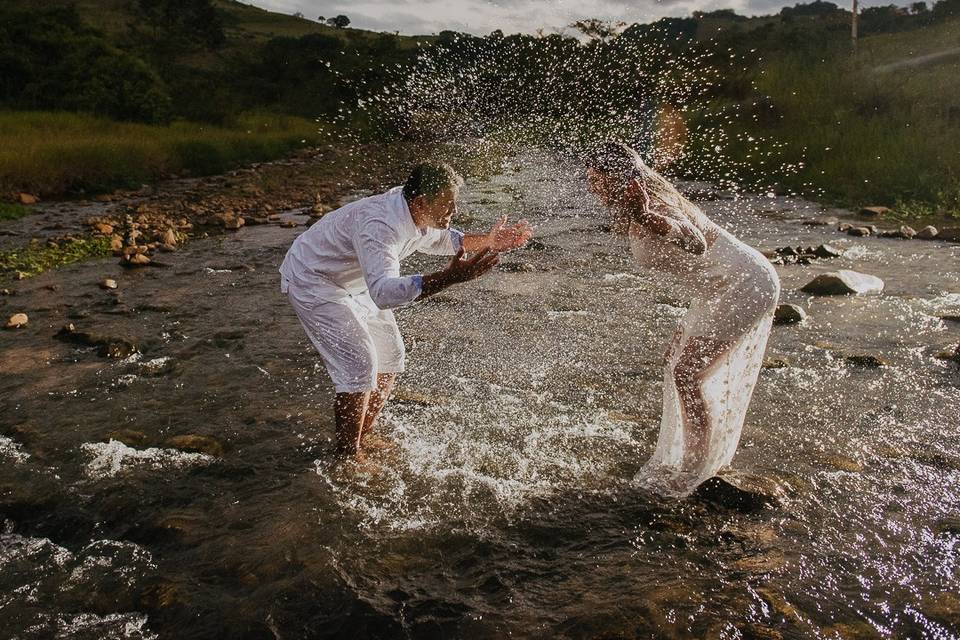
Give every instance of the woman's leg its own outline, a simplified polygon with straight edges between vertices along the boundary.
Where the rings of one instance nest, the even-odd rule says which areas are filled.
[[[683,415],[684,441],[684,457],[682,467],[683,471],[696,471],[706,460],[711,432],[711,416],[704,397],[703,383],[712,368],[718,361],[732,346],[732,342],[703,337],[691,337],[683,346],[673,370],[673,375],[676,385]]]

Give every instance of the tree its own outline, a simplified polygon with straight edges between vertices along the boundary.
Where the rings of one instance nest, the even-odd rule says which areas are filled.
[[[592,40],[597,40],[604,42],[617,36],[622,29],[627,25],[623,21],[608,22],[597,19],[588,19],[586,20],[580,20],[570,24],[569,26],[576,29]]]
[[[913,2],[910,6],[911,12],[916,15],[924,14],[928,12],[928,7],[926,2]]]
[[[326,23],[330,26],[337,28],[343,28],[347,27],[350,23],[350,19],[345,15],[337,15],[336,17],[327,19]]]

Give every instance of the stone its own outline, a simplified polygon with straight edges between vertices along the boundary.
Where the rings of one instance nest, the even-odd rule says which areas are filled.
[[[803,321],[807,315],[803,308],[797,305],[791,304],[781,304],[776,307],[774,318],[774,324],[783,325],[799,323]]]
[[[65,326],[54,336],[61,340],[84,346],[97,347],[100,356],[116,359],[126,358],[138,351],[134,343],[124,338],[118,338],[103,336],[79,330],[72,323]]]
[[[838,224],[837,230],[840,232],[845,232],[852,228],[854,226],[851,224],[846,222],[842,222]]]
[[[917,233],[913,228],[907,225],[903,225],[899,228],[898,233],[899,237],[905,239],[911,239],[915,237]]]
[[[166,445],[183,451],[203,453],[217,457],[223,456],[223,448],[222,444],[212,437],[192,434],[180,435],[169,438],[165,443]]]
[[[860,295],[879,294],[884,289],[884,282],[878,277],[849,270],[841,270],[833,272],[829,272],[818,275],[800,290],[815,295]]]
[[[746,513],[759,511],[768,508],[781,506],[786,497],[786,491],[776,480],[763,476],[728,470],[710,478],[700,485],[692,495],[696,498],[723,507]]]
[[[790,367],[790,363],[787,359],[783,358],[764,358],[762,365],[762,369],[775,369],[788,368]]]
[[[888,207],[880,206],[868,206],[860,209],[859,215],[867,217],[877,217],[887,215],[892,211]]]
[[[110,248],[112,252],[116,255],[123,251],[123,240],[121,236],[117,235],[112,235],[110,242]]]
[[[245,218],[238,216],[230,217],[224,219],[223,224],[224,228],[230,230],[237,230],[244,226],[245,222]]]
[[[878,356],[867,354],[855,354],[846,356],[846,361],[851,365],[863,368],[879,368],[888,366],[887,362]]]
[[[143,266],[149,264],[151,261],[147,255],[143,253],[133,253],[126,258],[125,263],[129,265],[138,266]]]
[[[871,235],[871,229],[868,227],[852,227],[847,230],[847,234],[852,236],[859,237],[865,237]]]
[[[101,281],[99,285],[101,289],[110,290],[117,289],[118,287],[116,280],[108,278]]]
[[[95,233],[100,235],[109,236],[113,234],[114,230],[113,226],[109,224],[105,223],[98,223],[93,226]]]
[[[164,245],[168,245],[173,246],[177,245],[177,238],[176,233],[173,229],[169,228],[162,234],[160,241]]]
[[[18,199],[21,205],[33,205],[38,203],[39,199],[35,196],[31,194],[25,193],[18,193]]]
[[[285,220],[280,223],[281,228],[294,228],[300,226],[296,220]]]
[[[28,323],[28,318],[27,314],[23,313],[18,313],[11,315],[5,326],[6,329],[17,329],[27,325]]]
[[[938,229],[931,225],[929,225],[924,227],[918,231],[915,237],[919,239],[935,239],[938,235]]]
[[[167,253],[175,252],[178,248],[174,245],[170,244],[162,244],[157,247],[161,251]]]
[[[828,244],[821,244],[812,251],[812,254],[818,258],[831,258],[843,256],[843,250],[832,245]]]
[[[938,317],[944,321],[951,322],[960,323],[960,314],[946,314]]]
[[[802,221],[802,224],[806,226],[833,226],[839,224],[839,220],[835,217],[825,217],[823,218],[816,218]]]

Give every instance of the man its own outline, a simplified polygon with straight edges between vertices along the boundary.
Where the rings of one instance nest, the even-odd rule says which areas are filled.
[[[364,437],[368,434],[392,391],[396,375],[404,369],[405,349],[391,308],[426,298],[450,286],[477,278],[498,264],[498,253],[524,245],[533,233],[526,220],[508,227],[504,216],[484,235],[466,235],[450,227],[462,178],[447,164],[427,164],[416,166],[403,186],[353,202],[326,215],[295,240],[280,267],[282,292],[286,293],[311,341],[322,358],[335,387],[336,453],[342,457],[358,456]],[[415,252],[455,256],[445,268],[431,274],[400,276],[400,260]],[[474,255],[464,259],[465,251]]]

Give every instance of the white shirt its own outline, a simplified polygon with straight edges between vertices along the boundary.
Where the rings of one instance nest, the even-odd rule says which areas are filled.
[[[422,275],[401,277],[399,261],[417,251],[435,255],[454,255],[462,245],[463,234],[455,229],[418,228],[414,223],[400,186],[386,192],[355,201],[327,214],[298,237],[290,247],[280,268],[282,290],[286,290],[288,282],[300,287],[308,288],[322,300],[337,302],[347,297],[368,293],[378,308],[385,309],[403,305],[416,299],[422,291]]]

